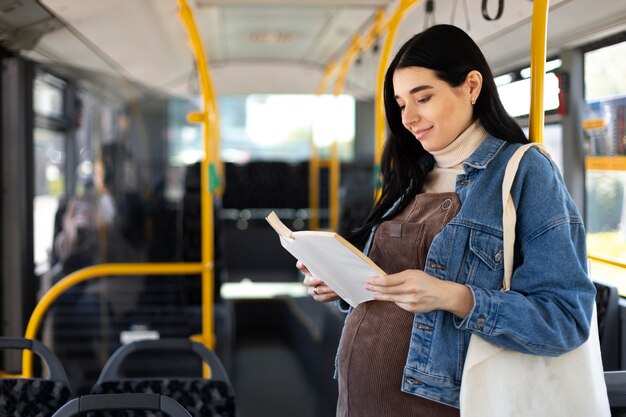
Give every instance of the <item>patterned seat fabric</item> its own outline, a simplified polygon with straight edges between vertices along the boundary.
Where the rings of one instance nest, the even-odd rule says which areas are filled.
[[[157,379],[153,380],[143,379],[128,379],[117,381],[105,382],[93,388],[90,394],[137,393],[155,393],[167,396],[177,401],[194,417],[235,417],[234,393],[226,382],[192,378],[184,379]],[[114,412],[104,412],[97,415],[109,417],[148,417],[164,415],[160,412],[138,411],[119,411]]]
[[[71,394],[69,388],[60,382],[50,380],[34,379],[28,379],[0,379],[0,417],[49,417],[64,404],[70,400]]]

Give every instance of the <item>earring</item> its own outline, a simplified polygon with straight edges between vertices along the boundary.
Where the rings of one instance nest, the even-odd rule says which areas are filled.
[[[471,97],[470,100],[471,105],[475,105],[476,103],[477,97]]]

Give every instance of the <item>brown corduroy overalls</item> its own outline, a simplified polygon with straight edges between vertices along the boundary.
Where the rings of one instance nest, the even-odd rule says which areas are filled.
[[[401,391],[404,368],[408,352],[414,315],[391,302],[371,301],[358,305],[347,318],[340,343],[338,357],[339,384],[338,417],[370,416],[375,417],[459,417],[458,409]],[[369,257],[389,275],[408,269],[423,269],[429,248],[434,237],[459,211],[461,203],[455,192],[446,193],[418,194],[412,203],[392,220],[383,222],[376,232]]]

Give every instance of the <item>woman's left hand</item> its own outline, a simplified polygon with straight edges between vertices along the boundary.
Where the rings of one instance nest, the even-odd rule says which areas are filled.
[[[465,317],[472,309],[474,302],[471,291],[464,285],[439,279],[432,276],[420,270],[406,270],[399,273],[369,278],[365,285],[366,289],[375,293],[373,299],[383,301],[391,301],[407,311],[415,313],[424,313],[436,310],[450,311],[460,317]]]

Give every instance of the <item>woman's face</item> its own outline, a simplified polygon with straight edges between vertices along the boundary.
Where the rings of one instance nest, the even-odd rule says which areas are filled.
[[[393,78],[394,95],[400,108],[402,123],[422,145],[425,150],[429,152],[441,150],[451,143],[466,129],[473,123],[473,107],[470,101],[472,97],[477,96],[479,91],[474,90],[470,81],[470,74],[475,73],[480,74],[475,71],[469,74],[464,83],[458,87],[453,87],[438,78],[433,70],[420,67],[397,68],[394,73]]]

